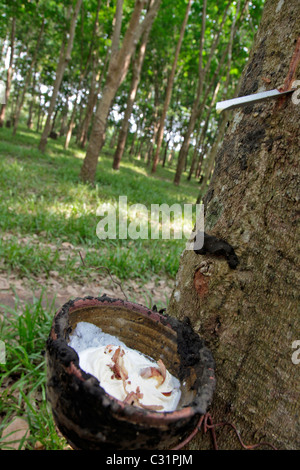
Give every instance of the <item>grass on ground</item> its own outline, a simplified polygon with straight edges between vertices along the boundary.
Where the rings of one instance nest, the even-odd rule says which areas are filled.
[[[84,155],[73,143],[68,151],[63,149],[63,138],[56,141],[49,140],[46,153],[42,154],[38,149],[40,135],[22,127],[13,139],[11,129],[1,128],[0,133],[0,234],[0,274],[9,276],[13,272],[20,277],[37,280],[48,276],[54,271],[68,283],[84,281],[90,269],[104,266],[119,279],[135,278],[141,280],[151,279],[152,275],[175,277],[178,268],[180,255],[184,248],[185,240],[100,240],[96,234],[96,227],[100,219],[97,215],[97,208],[105,202],[117,206],[119,195],[127,196],[128,205],[140,203],[149,208],[151,204],[195,203],[198,191],[196,182],[187,182],[184,176],[179,187],[173,186],[174,169],[159,167],[156,176],[150,176],[148,167],[142,162],[125,158],[118,172],[112,170],[112,150],[107,148],[101,153],[95,186],[83,184],[78,178]],[[29,426],[30,434],[25,443],[25,448],[63,449],[67,442],[57,434],[46,399],[45,384],[45,361],[43,353],[54,312],[54,305],[43,306],[42,295],[31,303],[21,304],[16,297],[15,309],[0,305],[0,340],[6,347],[6,363],[0,366],[0,435],[15,416],[25,417]],[[67,256],[62,256],[61,246],[67,243],[72,247]],[[0,448],[6,448],[5,442],[0,437]],[[84,253],[84,264],[81,259],[80,253]]]
[[[97,208],[106,203],[111,203],[117,207],[119,196],[125,194],[129,206],[136,204],[144,204],[150,212],[151,204],[174,204],[195,203],[198,189],[196,182],[184,182],[177,188],[172,183],[174,169],[159,168],[156,177],[150,176],[148,169],[143,162],[125,160],[119,172],[112,170],[112,156],[105,152],[100,158],[95,187],[81,183],[78,177],[84,153],[73,146],[70,150],[63,150],[61,141],[50,141],[47,148],[47,153],[43,154],[37,149],[39,135],[23,129],[11,142],[11,130],[1,129],[0,156],[1,192],[0,209],[1,213],[0,228],[1,233],[9,232],[13,236],[8,239],[2,238],[0,246],[1,266],[7,270],[17,270],[24,276],[47,274],[52,270],[58,271],[61,275],[73,278],[77,275],[83,276],[82,269],[78,275],[79,252],[75,250],[73,256],[61,262],[59,252],[61,244],[66,241],[75,246],[85,246],[87,266],[106,265],[118,278],[149,277],[153,274],[160,274],[175,277],[178,268],[180,255],[184,248],[185,240],[149,240],[100,240],[96,234],[96,227],[101,218],[97,216]],[[20,235],[37,235],[40,243],[24,245],[20,240]],[[53,251],[48,248],[46,243],[55,243],[57,249]]]

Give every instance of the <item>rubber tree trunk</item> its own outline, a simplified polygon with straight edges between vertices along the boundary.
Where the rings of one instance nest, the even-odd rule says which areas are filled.
[[[77,0],[76,4],[73,11],[70,22],[70,28],[69,28],[67,44],[63,41],[61,49],[60,57],[56,72],[56,76],[47,116],[46,122],[44,128],[39,145],[39,149],[43,152],[45,151],[47,143],[49,133],[51,129],[51,125],[52,115],[55,107],[58,94],[64,74],[66,68],[71,59],[71,54],[73,47],[74,38],[77,19],[83,0]]]
[[[199,154],[199,150],[200,146],[203,147],[203,141],[204,141],[208,126],[210,117],[211,116],[212,108],[214,107],[218,92],[220,84],[220,82],[218,82],[214,92],[213,97],[209,105],[209,107],[206,113],[205,119],[203,124],[201,121],[200,121],[196,139],[196,144],[193,151],[193,154],[191,163],[188,178],[186,179],[191,180],[193,172],[194,172],[197,161],[197,155]]]
[[[113,169],[118,170],[120,166],[120,164],[124,151],[126,143],[128,133],[129,125],[129,120],[132,113],[133,108],[138,88],[142,68],[145,56],[147,44],[149,36],[150,31],[152,26],[152,21],[148,26],[148,27],[143,34],[141,42],[137,56],[133,62],[133,72],[131,84],[121,128],[118,138],[118,142],[116,150],[114,156],[113,165]],[[152,3],[153,5],[154,0],[150,0],[150,7]]]
[[[135,49],[136,45],[147,26],[148,22],[152,20],[153,14],[155,18],[160,4],[160,0],[155,0],[153,5],[148,11],[143,21],[140,24],[140,18],[144,7],[146,3],[145,1],[137,0],[127,29],[120,49],[116,53],[112,53],[109,65],[105,84],[102,96],[97,108],[86,154],[80,174],[81,179],[86,182],[94,183],[96,174],[99,153],[104,143],[107,118],[113,100],[119,87],[125,78],[127,73],[130,61]]]
[[[26,122],[28,130],[33,128],[33,115],[34,109],[36,102],[36,91],[37,71],[37,65],[36,63],[35,68],[35,69],[33,73],[32,82],[30,89],[31,98],[30,101],[29,105],[27,123]]]
[[[88,133],[90,125],[92,121],[93,115],[94,110],[97,104],[98,95],[101,89],[102,82],[108,61],[109,53],[107,53],[105,60],[102,67],[101,74],[98,69],[99,59],[97,53],[93,60],[92,70],[92,74],[91,83],[88,95],[88,101],[85,112],[85,116],[83,120],[77,140],[81,148],[85,148],[86,143],[88,138]]]
[[[299,384],[299,267],[297,263],[299,242],[299,205],[299,130],[300,104],[299,91],[286,98],[250,105],[235,110],[216,160],[213,177],[204,201],[205,211],[205,232],[227,242],[236,253],[239,263],[234,270],[224,257],[211,254],[214,242],[206,254],[200,254],[187,250],[182,255],[175,288],[167,312],[181,319],[188,314],[193,325],[212,350],[216,362],[217,388],[210,411],[214,422],[229,422],[236,426],[244,442],[250,444],[266,441],[279,449],[299,449],[299,419],[300,407]],[[299,74],[300,50],[299,25],[300,5],[298,0],[286,2],[267,0],[255,43],[241,81],[240,96],[254,93],[258,90],[271,89],[284,85],[284,89],[289,89]],[[239,449],[240,445],[234,432],[219,426],[216,430],[219,449]],[[213,448],[208,434],[200,433],[188,444],[189,449],[202,449]],[[269,85],[264,81],[267,76],[271,81]]]
[[[155,154],[153,160],[152,169],[152,173],[155,173],[159,159],[159,157],[164,131],[165,121],[171,98],[174,80],[179,55],[183,39],[190,10],[192,2],[192,0],[189,0],[187,6],[183,22],[181,28],[179,37],[176,48],[173,62],[172,67],[168,81],[163,109],[160,120],[159,125],[157,136],[157,142]]]
[[[205,93],[201,100],[202,93],[205,80],[210,67],[211,62],[217,50],[224,24],[227,18],[227,13],[230,3],[228,3],[224,11],[223,18],[210,49],[209,55],[205,67],[202,66],[203,60],[202,54],[204,43],[206,2],[203,2],[203,9],[202,32],[201,38],[198,71],[198,82],[196,95],[193,104],[188,124],[184,136],[183,142],[180,149],[178,157],[177,166],[174,178],[174,184],[179,186],[182,173],[186,163],[190,144],[190,140],[196,124],[197,120],[202,114],[205,105],[211,89],[214,85],[215,80],[217,77],[229,52],[231,45],[230,43],[233,39],[233,34],[230,35],[230,40],[223,54],[215,72],[214,77],[206,87]],[[231,32],[235,30],[237,11],[231,25]],[[246,0],[245,5],[248,3]]]
[[[3,127],[5,118],[6,110],[10,94],[12,80],[13,74],[13,60],[15,44],[16,26],[16,17],[13,17],[12,20],[11,32],[10,37],[10,58],[9,65],[7,71],[7,77],[5,93],[5,98],[4,102],[1,107],[0,116],[0,127]]]
[[[25,82],[23,87],[19,103],[16,110],[14,123],[13,134],[14,135],[16,134],[18,126],[19,120],[24,103],[24,102],[28,87],[32,78],[33,72],[37,61],[38,53],[40,49],[41,40],[44,32],[45,24],[45,20],[43,17],[41,26],[37,40],[35,49],[31,62],[30,66],[28,70],[25,78]]]
[[[82,66],[80,74],[79,81],[77,88],[76,97],[74,101],[72,112],[66,136],[64,147],[66,149],[68,149],[72,137],[73,129],[74,129],[78,104],[78,99],[83,82],[88,72],[90,63],[93,57],[93,55],[97,55],[96,52],[93,52],[95,48],[95,40],[98,34],[99,13],[101,5],[102,0],[98,0],[97,7],[93,29],[92,33],[92,37],[87,58],[85,64]]]

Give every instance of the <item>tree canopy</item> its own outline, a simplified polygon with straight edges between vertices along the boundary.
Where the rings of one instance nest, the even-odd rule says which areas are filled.
[[[31,126],[36,125],[39,131],[43,131],[44,143],[39,146],[45,150],[47,137],[52,133],[66,136],[65,147],[68,147],[71,137],[82,147],[88,147],[89,138],[97,128],[97,108],[105,99],[105,90],[110,86],[109,77],[113,56],[117,51],[127,54],[127,40],[133,27],[133,16],[139,4],[140,11],[135,26],[137,35],[133,42],[128,61],[112,94],[104,120],[104,139],[115,137],[121,129],[126,109],[125,151],[145,159],[154,172],[157,163],[174,165],[176,169],[175,183],[179,185],[182,174],[186,171],[189,178],[206,175],[206,182],[211,173],[210,155],[222,127],[220,117],[216,115],[214,105],[216,100],[232,98],[238,91],[239,78],[246,62],[262,14],[263,0],[173,1],[111,1],[107,0],[29,1],[5,0],[1,6],[0,27],[1,63],[0,78],[6,85],[6,103],[2,104],[0,125],[13,126],[16,133],[20,116]],[[134,69],[144,40],[145,50],[137,75]],[[129,108],[128,100],[134,76],[136,83],[134,98]],[[152,7],[153,13],[147,24],[145,19]],[[100,156],[102,145],[94,152]],[[142,36],[147,25],[147,37]],[[159,127],[162,132],[158,141]],[[74,39],[72,35],[72,21],[74,30]],[[182,27],[186,15],[186,25]],[[119,169],[119,163],[113,166]]]

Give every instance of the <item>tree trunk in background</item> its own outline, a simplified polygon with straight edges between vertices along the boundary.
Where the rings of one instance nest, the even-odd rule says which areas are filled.
[[[76,97],[74,101],[73,108],[66,136],[64,147],[66,149],[68,149],[71,139],[74,127],[75,127],[75,122],[78,103],[78,99],[82,86],[82,84],[86,76],[89,69],[89,65],[91,60],[93,56],[98,54],[94,51],[95,45],[94,45],[96,37],[99,35],[98,27],[99,21],[99,13],[101,5],[102,0],[98,0],[97,7],[93,29],[92,36],[92,40],[90,44],[88,56],[86,61],[84,67],[81,66],[81,71],[79,79],[79,83],[77,89]]]
[[[202,29],[200,43],[199,61],[198,70],[198,81],[196,93],[192,108],[191,113],[186,132],[185,131],[184,139],[179,152],[177,166],[175,175],[174,180],[174,184],[179,185],[182,173],[188,153],[190,142],[190,138],[195,126],[199,111],[198,109],[200,100],[202,94],[205,75],[205,71],[203,68],[203,54],[204,42],[206,19],[206,9],[207,1],[205,0],[203,1],[202,22]]]
[[[281,100],[268,101],[235,110],[222,145],[218,152],[213,177],[204,201],[205,209],[205,232],[227,241],[234,249],[239,259],[237,269],[231,269],[225,259],[208,253],[203,256],[187,250],[182,255],[175,288],[170,300],[168,313],[179,318],[189,315],[193,325],[213,352],[216,363],[217,387],[210,411],[214,422],[230,422],[236,426],[244,442],[250,444],[266,441],[281,449],[299,449],[299,415],[300,409],[299,380],[300,365],[293,360],[293,342],[299,339],[299,255],[298,251],[299,241],[299,211],[296,206],[299,196],[299,132],[300,102],[293,95]],[[299,73],[300,50],[299,25],[300,5],[298,0],[289,1],[267,0],[255,43],[242,77],[240,96],[254,93],[258,90],[275,88],[284,84],[284,89],[289,89]],[[219,449],[240,449],[235,433],[226,427],[217,427],[216,432]],[[206,449],[212,447],[208,434],[199,433],[188,445],[189,449]],[[266,85],[264,77],[270,77],[271,83]]]
[[[107,52],[105,60],[102,69],[101,73],[96,69],[99,65],[99,58],[97,53],[93,60],[92,73],[91,84],[88,96],[88,102],[86,107],[85,116],[83,120],[82,125],[78,137],[77,141],[82,149],[85,147],[88,137],[88,132],[90,124],[92,120],[94,109],[97,103],[98,95],[100,91],[102,81],[107,64],[109,56],[109,52]]]
[[[215,89],[211,102],[207,111],[204,123],[202,127],[202,129],[200,125],[197,134],[196,143],[194,148],[192,160],[190,168],[188,178],[186,179],[191,180],[193,172],[194,172],[197,160],[197,156],[199,152],[200,145],[203,146],[203,144],[207,130],[212,109],[215,104],[215,103],[220,85],[219,81]]]
[[[73,107],[70,120],[67,128],[66,137],[64,145],[64,149],[68,150],[71,139],[74,127],[75,127],[75,121],[77,109],[79,93],[80,93],[82,81],[80,79],[80,83],[78,87],[73,105]]]
[[[0,114],[0,127],[3,127],[5,116],[7,106],[10,93],[12,79],[13,73],[13,60],[15,43],[16,23],[16,17],[13,17],[12,22],[10,41],[10,60],[7,72],[7,77],[5,93],[5,102],[2,104]]]
[[[32,129],[33,127],[33,113],[36,100],[36,89],[37,63],[35,66],[35,69],[33,73],[33,77],[32,81],[31,90],[30,95],[31,93],[31,97],[29,105],[27,123],[26,122],[28,129]]]
[[[160,4],[160,0],[155,0],[153,6],[150,8],[141,24],[139,22],[142,12],[146,2],[141,0],[137,0],[126,32],[123,40],[122,47],[116,53],[112,54],[110,61],[104,90],[96,112],[93,126],[86,154],[80,174],[81,179],[87,182],[94,183],[98,160],[99,153],[104,143],[105,139],[106,122],[112,102],[120,85],[123,81],[127,73],[130,61],[135,49],[136,45],[144,31],[149,21],[153,21],[153,17],[155,17]]]
[[[157,144],[152,167],[152,173],[155,173],[159,159],[159,155],[163,138],[164,128],[167,111],[170,103],[173,86],[175,74],[176,69],[179,55],[182,43],[191,6],[192,0],[189,0],[186,10],[184,19],[181,27],[179,39],[177,43],[174,60],[168,81],[163,109],[159,124],[157,136]]]
[[[199,58],[199,73],[197,90],[190,117],[187,129],[185,133],[183,142],[179,153],[174,181],[174,185],[179,185],[182,173],[187,159],[191,136],[194,130],[197,119],[201,116],[211,90],[219,76],[221,70],[226,58],[230,56],[234,35],[236,31],[236,20],[239,13],[240,2],[237,2],[236,13],[231,25],[231,30],[230,39],[226,49],[223,54],[212,79],[206,87],[205,93],[200,105],[200,99],[202,94],[204,81],[210,68],[210,64],[217,49],[222,31],[222,26],[225,22],[227,18],[227,13],[230,3],[228,3],[223,15],[222,22],[216,34],[210,50],[208,59],[204,68],[202,66],[203,59],[202,56],[205,29],[205,25],[202,24],[202,35]],[[240,21],[247,8],[249,1],[246,0],[244,6]],[[205,3],[203,7],[204,10]]]
[[[16,134],[18,126],[20,116],[23,106],[28,87],[32,78],[33,73],[36,63],[41,41],[44,31],[45,24],[45,20],[43,17],[42,22],[42,24],[40,30],[37,40],[35,49],[30,66],[27,72],[26,76],[25,81],[18,106],[16,110],[14,123],[13,134],[14,135]]]
[[[218,124],[218,129],[217,129],[215,138],[211,148],[205,160],[205,162],[203,174],[203,178],[200,185],[199,194],[196,203],[198,204],[201,202],[202,198],[205,193],[208,182],[214,168],[215,158],[222,139],[224,136],[226,126],[228,117],[228,112],[225,111]]]
[[[118,170],[120,166],[120,164],[124,151],[128,133],[129,125],[129,120],[132,113],[133,107],[135,100],[141,73],[142,67],[144,60],[148,40],[150,31],[152,26],[152,21],[148,26],[148,27],[143,34],[140,47],[137,56],[133,62],[132,69],[133,67],[133,74],[125,111],[120,132],[119,131],[118,142],[117,147],[114,156],[113,165],[113,169]],[[149,7],[153,4],[154,0],[150,0]]]
[[[64,74],[66,68],[71,59],[71,54],[73,46],[76,25],[77,19],[83,0],[77,0],[70,22],[70,26],[68,34],[67,46],[65,43],[65,38],[62,45],[59,62],[57,68],[53,91],[51,98],[46,121],[45,126],[41,138],[39,146],[39,150],[43,152],[45,151],[47,143],[49,133],[51,129],[51,121],[57,98],[59,90]]]

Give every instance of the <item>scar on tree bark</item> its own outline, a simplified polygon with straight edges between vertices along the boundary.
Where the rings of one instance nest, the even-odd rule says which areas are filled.
[[[225,241],[217,238],[217,237],[208,234],[204,232],[204,241],[203,245],[201,249],[194,249],[195,253],[200,255],[211,254],[215,256],[223,256],[227,260],[228,264],[231,269],[235,269],[239,263],[238,258],[232,246]]]

